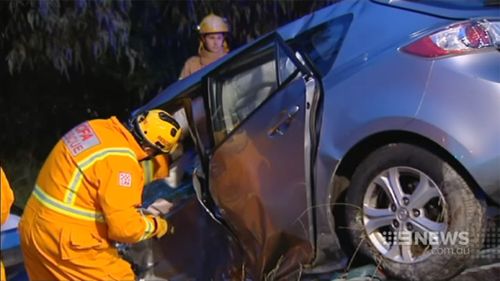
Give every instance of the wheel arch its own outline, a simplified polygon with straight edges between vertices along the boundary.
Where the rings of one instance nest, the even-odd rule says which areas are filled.
[[[330,210],[330,220],[335,222],[334,227],[339,227],[339,222],[343,225],[344,216],[342,211],[345,194],[349,186],[349,182],[356,168],[370,153],[383,146],[392,143],[404,143],[418,146],[427,150],[431,151],[447,162],[462,176],[469,186],[471,186],[476,197],[482,199],[487,198],[486,194],[479,186],[472,176],[458,160],[441,146],[432,140],[418,134],[411,132],[399,130],[395,130],[377,133],[369,136],[361,140],[349,150],[341,160],[332,177],[332,182],[329,188],[330,200],[330,205],[340,209]],[[340,242],[346,242],[347,238],[342,235],[338,235]]]
[[[416,133],[405,131],[396,130],[377,133],[365,138],[359,142],[349,150],[341,160],[338,167],[335,172],[334,177],[339,176],[350,178],[354,172],[356,166],[372,152],[381,147],[393,143],[403,143],[415,145],[433,152],[447,162],[462,175],[468,184],[473,187],[475,192],[479,192],[481,190],[478,184],[472,176],[458,160],[441,146],[432,140]]]

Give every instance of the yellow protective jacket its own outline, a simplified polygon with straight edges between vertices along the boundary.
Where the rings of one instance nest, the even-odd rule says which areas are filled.
[[[0,205],[1,212],[0,215],[0,225],[3,225],[7,220],[10,212],[10,208],[14,200],[14,195],[12,190],[2,168],[0,167]],[[0,259],[0,281],[6,280],[4,265]]]
[[[147,156],[130,132],[114,117],[104,120],[94,120],[82,123],[71,130],[58,142],[49,155],[40,172],[33,192],[27,204],[20,223],[21,244],[29,277],[33,280],[134,280],[134,275],[128,263],[121,259],[111,241],[133,243],[152,237],[156,230],[155,221],[152,217],[143,215],[139,210],[144,183],[143,173],[139,161]]]
[[[159,179],[166,178],[169,174],[169,165],[168,156],[165,154],[160,154],[152,159],[144,160],[140,162],[141,166],[143,170],[145,185],[151,182]]]
[[[210,52],[202,48],[197,56],[193,56],[187,59],[182,69],[180,74],[179,79],[183,79],[195,72],[217,60],[227,54],[227,52],[225,49],[223,52],[215,53]]]

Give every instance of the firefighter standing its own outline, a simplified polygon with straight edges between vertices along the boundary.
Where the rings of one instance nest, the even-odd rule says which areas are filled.
[[[197,56],[190,57],[185,63],[180,75],[180,79],[183,79],[202,68],[227,54],[229,50],[226,38],[226,36],[229,31],[229,27],[226,21],[222,18],[214,14],[210,14],[204,18],[198,27],[200,38],[199,48]]]
[[[225,19],[214,14],[208,14],[201,22],[198,26],[200,40],[198,50],[198,55],[190,57],[185,63],[180,74],[179,79],[183,79],[207,65],[222,57],[228,53],[229,49],[226,36],[229,31],[229,26]],[[163,166],[166,164],[160,159],[154,159],[141,162],[142,164],[145,176],[152,181],[163,177],[166,183],[170,186],[174,188],[180,185],[183,177],[184,171],[186,167],[180,167],[179,161],[173,163],[169,173],[165,175]],[[184,110],[180,109],[173,114],[175,118],[181,125],[183,131],[188,132],[188,124],[186,115]],[[176,151],[172,151],[173,158],[178,158],[183,152],[183,148],[181,144]],[[184,165],[193,166],[192,162]],[[187,135],[182,135],[181,138],[182,139]]]
[[[1,208],[0,219],[0,225],[3,225],[7,220],[10,212],[10,208],[14,200],[14,195],[12,190],[2,168],[0,166],[0,199],[1,203],[0,208]],[[6,280],[5,271],[3,263],[0,260],[0,281]]]
[[[214,14],[208,14],[201,22],[198,28],[200,39],[198,51],[198,55],[190,57],[185,63],[182,69],[179,79],[183,79],[202,68],[227,54],[229,50],[226,38],[226,36],[229,31],[229,26],[226,20]],[[173,173],[168,173],[169,170],[164,155],[150,160],[142,161],[141,163],[147,183],[151,182],[155,180],[164,178],[167,183],[173,187],[177,187],[180,183],[184,171],[175,163],[170,171]],[[174,117],[181,125],[183,131],[187,131],[188,124],[186,114],[182,109],[174,112]],[[182,146],[180,145],[178,150],[173,153],[174,157],[178,157],[182,153]],[[181,139],[185,137],[184,134]]]
[[[165,219],[145,214],[139,209],[144,182],[142,169],[138,161],[161,153],[166,153],[175,148],[182,130],[177,122],[167,113],[161,110],[151,110],[131,120],[126,128],[117,118],[91,120],[77,126],[63,136],[50,153],[39,174],[35,187],[27,204],[19,225],[21,243],[25,264],[30,280],[135,280],[130,264],[120,257],[112,241],[127,243],[133,243],[153,237],[162,237],[169,227]]]

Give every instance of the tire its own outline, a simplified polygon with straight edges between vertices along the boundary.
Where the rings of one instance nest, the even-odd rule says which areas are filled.
[[[486,223],[485,204],[476,198],[471,188],[455,169],[442,159],[426,150],[414,145],[398,143],[379,148],[362,161],[353,174],[346,196],[347,209],[345,214],[351,240],[355,246],[359,245],[359,250],[380,265],[388,275],[404,280],[446,280],[461,272],[469,259],[478,252],[482,245],[483,235]],[[455,238],[454,242],[437,241],[430,237]]]

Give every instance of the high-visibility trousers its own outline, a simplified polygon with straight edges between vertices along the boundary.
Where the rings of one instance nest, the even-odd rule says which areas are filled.
[[[45,207],[35,198],[31,197],[22,217],[19,228],[22,251],[26,270],[31,281],[64,280],[135,280],[135,276],[129,263],[122,259],[114,246],[110,245],[108,241],[104,239],[107,229],[104,223],[81,221],[53,211]]]

